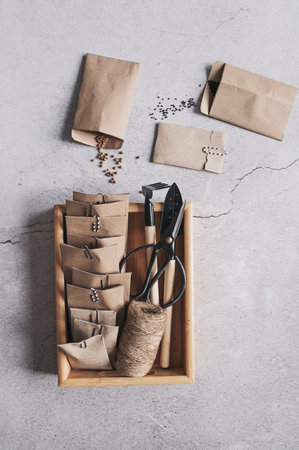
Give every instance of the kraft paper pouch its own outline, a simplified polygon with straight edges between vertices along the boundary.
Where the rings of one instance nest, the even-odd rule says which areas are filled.
[[[122,201],[126,203],[127,207],[129,206],[129,193],[111,194],[100,194],[102,193],[94,194],[88,194],[75,191],[73,191],[73,201],[75,201],[83,203],[88,203],[97,204],[108,203],[118,201]]]
[[[127,216],[96,217],[89,217],[69,216],[65,216],[66,226],[66,231],[67,235],[85,235],[95,237],[112,237],[119,236],[127,234],[128,227],[128,223]]]
[[[117,347],[117,339],[118,335],[119,327],[115,326],[109,326],[100,324],[96,324],[81,320],[75,319],[74,324],[74,341],[77,342],[88,339],[96,335],[103,335],[108,355],[112,363],[114,363],[116,355]]]
[[[82,270],[95,273],[115,273],[119,271],[119,264],[120,260],[118,259],[119,249],[116,245],[109,247],[94,249],[81,249],[63,243],[60,244],[62,259],[62,264],[66,283],[71,282],[71,277],[72,265]]]
[[[75,191],[73,191],[73,200],[78,202],[85,203],[103,203],[103,194],[100,193],[96,194],[87,194]]]
[[[283,140],[284,132],[297,92],[297,88],[291,86],[222,62],[217,61],[213,64],[204,93],[201,104],[201,112],[210,116],[267,136],[279,140]]]
[[[97,216],[101,217],[112,216],[120,216],[127,215],[128,211],[128,207],[126,202],[121,201],[117,201],[109,203],[95,204],[85,202],[85,203],[75,201],[67,199],[66,202],[66,216]]]
[[[117,286],[103,290],[91,288],[90,289],[82,288],[68,284],[66,285],[67,301],[68,308],[93,309],[105,309],[112,310],[117,312],[117,326],[123,323],[126,302],[124,300],[124,290],[123,286]]]
[[[158,131],[153,158],[153,162],[157,163],[170,165],[199,170],[203,170],[217,173],[221,173],[223,165],[223,161],[226,150],[227,135],[221,132],[211,131],[171,124],[163,124],[159,123]]]
[[[67,240],[67,244],[73,246],[80,248],[82,245],[86,245],[91,249],[107,247],[116,245],[118,250],[118,256],[120,260],[124,256],[126,247],[126,236],[118,236],[106,238],[99,238],[82,235],[69,235]]]
[[[94,216],[104,217],[111,216],[124,216],[128,214],[128,207],[126,203],[127,202],[119,201],[114,201],[116,202],[112,202],[100,204],[93,204],[92,207],[92,211],[91,215]]]
[[[72,338],[74,335],[74,322],[76,319],[94,323],[97,324],[116,326],[116,322],[117,312],[110,310],[105,310],[93,309],[95,310],[88,309],[70,308],[70,316],[71,328]]]
[[[90,202],[80,202],[72,200],[66,199],[66,216],[92,216],[92,203]]]
[[[127,304],[130,300],[131,272],[126,272],[128,273],[102,274],[104,275],[91,273],[72,267],[72,284],[83,288],[87,288],[104,289],[119,285],[122,285],[124,288],[124,299]]]
[[[129,206],[129,194],[104,194],[103,197],[103,201],[104,203],[108,203],[118,201],[122,201],[126,202],[127,206]]]
[[[99,132],[109,139],[104,148],[111,149],[120,149],[124,140],[140,68],[140,64],[132,62],[90,54],[86,54],[85,65],[72,132],[73,139],[79,142],[92,146],[96,146],[95,138]]]
[[[83,341],[79,343],[70,343],[59,345],[58,346],[66,355],[72,368],[75,369],[106,370],[112,370],[112,367],[107,351],[103,335],[99,335]]]

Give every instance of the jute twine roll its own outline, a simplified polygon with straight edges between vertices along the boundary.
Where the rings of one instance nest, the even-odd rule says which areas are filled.
[[[119,345],[116,368],[120,374],[124,376],[139,377],[145,376],[151,369],[155,359],[164,330],[166,321],[166,314],[165,310],[158,306],[142,301],[132,301],[129,305],[126,322],[123,329]]]

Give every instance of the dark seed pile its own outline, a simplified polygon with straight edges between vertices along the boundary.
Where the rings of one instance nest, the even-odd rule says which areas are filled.
[[[96,159],[91,159],[91,163],[96,161],[99,162],[99,167],[103,168],[106,162],[110,163],[111,168],[103,169],[103,172],[106,177],[109,178],[109,183],[116,184],[117,182],[116,177],[118,174],[118,169],[122,169],[124,168],[122,164],[123,160],[123,151],[110,150],[110,154],[104,151],[104,148],[109,138],[100,133],[95,137],[97,152]],[[136,156],[135,159],[140,159],[140,156]],[[118,153],[118,155],[115,154]]]
[[[172,98],[168,97],[163,97],[157,96],[157,103],[154,108],[150,108],[152,112],[148,113],[151,120],[162,120],[166,119],[170,116],[174,116],[177,113],[186,109],[196,106],[195,98],[187,96],[181,100],[176,97]]]
[[[216,94],[219,84],[220,83],[212,80],[208,80],[208,85],[211,92],[215,97],[215,93]]]

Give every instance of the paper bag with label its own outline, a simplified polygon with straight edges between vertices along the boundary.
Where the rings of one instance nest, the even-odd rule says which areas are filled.
[[[86,54],[85,65],[72,132],[73,139],[79,142],[92,146],[96,146],[95,137],[100,133],[108,139],[105,145],[107,149],[120,149],[124,140],[140,68],[140,64],[132,62],[90,54]]]
[[[103,335],[98,335],[83,341],[79,343],[69,343],[58,345],[58,346],[66,355],[72,368],[75,369],[106,370],[112,370],[112,367],[107,351]]]
[[[91,273],[81,270],[77,268],[73,267],[72,270],[72,284],[83,288],[87,288],[104,289],[120,285],[124,286],[124,299],[127,304],[130,299],[130,294],[131,278],[132,272],[123,273],[107,274],[104,275]]]
[[[223,161],[226,150],[227,135],[221,132],[211,131],[171,124],[159,123],[158,131],[153,158],[153,162],[158,163],[199,170],[203,170],[217,173],[221,173],[223,165]]]
[[[210,116],[267,136],[279,140],[283,140],[284,132],[297,92],[297,88],[222,62],[217,61],[213,64],[204,93],[201,104],[201,112]]]

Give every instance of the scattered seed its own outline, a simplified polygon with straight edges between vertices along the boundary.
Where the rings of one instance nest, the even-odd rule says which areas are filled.
[[[136,156],[136,159],[140,159],[140,156]]]

